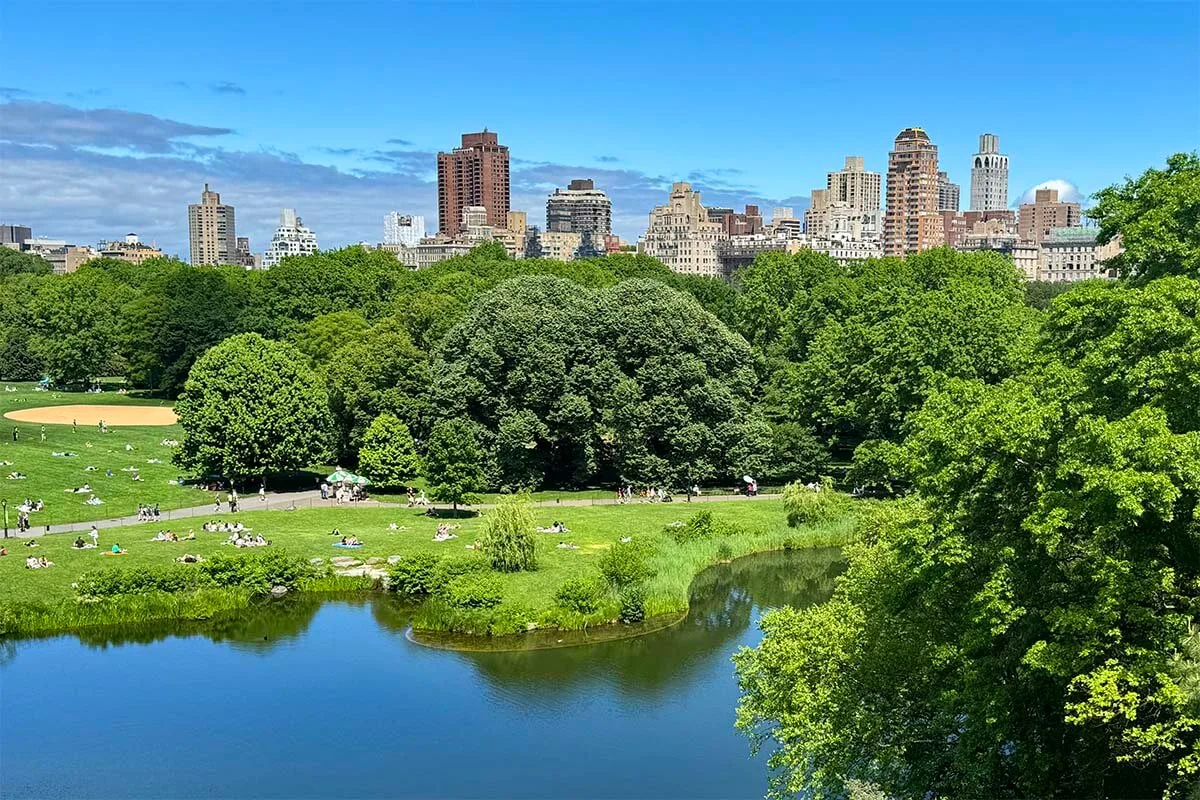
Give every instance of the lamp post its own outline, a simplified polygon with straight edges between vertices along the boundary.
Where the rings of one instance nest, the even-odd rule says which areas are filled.
[[[9,538],[8,528],[9,522],[7,507],[8,503],[7,498],[0,501],[0,505],[3,507],[4,525],[4,537],[5,539]]]

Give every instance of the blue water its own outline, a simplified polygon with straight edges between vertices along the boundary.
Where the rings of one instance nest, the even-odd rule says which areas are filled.
[[[785,603],[806,604],[826,598],[839,567],[835,552],[761,556],[705,573],[693,589],[693,611],[682,624],[642,637],[580,647],[524,652],[459,652],[424,648],[403,636],[409,610],[384,598],[327,602],[297,601],[194,631],[170,630],[7,642],[0,654],[0,791],[2,797],[258,797],[262,798],[475,797],[704,798],[761,797],[767,786],[764,759],[751,759],[747,743],[732,727],[738,694],[730,657],[740,646],[758,642],[757,621],[765,608]]]

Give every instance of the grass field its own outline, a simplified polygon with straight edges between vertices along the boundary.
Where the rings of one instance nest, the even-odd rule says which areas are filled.
[[[30,515],[33,527],[124,516],[135,513],[139,503],[158,504],[164,509],[203,505],[209,496],[198,489],[168,483],[179,478],[180,470],[171,463],[172,448],[160,445],[163,440],[177,440],[183,435],[178,425],[135,427],[109,426],[109,432],[101,435],[95,426],[80,425],[73,433],[71,424],[40,424],[0,418],[0,461],[11,462],[0,466],[0,499],[8,500],[9,526],[15,530],[17,517],[16,509],[25,499],[45,501],[45,510]],[[20,409],[83,404],[165,406],[164,401],[140,399],[112,392],[86,393],[35,391],[33,384],[23,383],[0,383],[0,415]],[[82,487],[86,482],[104,505],[85,505],[90,494],[75,494],[64,490]],[[23,480],[12,480],[2,477],[16,471],[29,476]],[[137,467],[141,481],[133,481],[130,467]],[[52,456],[53,452],[71,452],[74,456]],[[14,442],[12,429],[16,428],[18,437]],[[40,438],[44,427],[45,441]]]
[[[655,576],[646,583],[646,613],[651,616],[686,609],[689,583],[698,571],[719,561],[718,548],[726,543],[728,558],[786,546],[840,545],[850,538],[854,520],[849,516],[819,530],[787,528],[779,500],[691,505],[684,503],[621,506],[533,508],[539,527],[561,519],[572,531],[568,534],[537,534],[538,570],[502,576],[505,604],[519,608],[539,625],[553,619],[554,593],[569,577],[597,574],[597,558],[622,536],[641,536],[653,542]],[[71,534],[41,537],[36,548],[26,548],[21,541],[9,541],[9,555],[0,559],[0,607],[34,604],[47,608],[42,624],[53,627],[57,607],[65,620],[77,605],[72,584],[85,572],[102,568],[167,567],[181,554],[242,553],[222,544],[227,535],[202,532],[196,519],[196,541],[169,543],[149,541],[164,524],[145,524],[101,531],[101,549],[73,550]],[[244,512],[237,519],[274,542],[271,547],[305,558],[351,556],[359,560],[425,552],[449,556],[466,555],[481,526],[481,517],[458,520],[457,540],[433,542],[438,521],[408,509],[336,508],[307,510]],[[738,535],[680,545],[663,531],[673,520],[685,521],[702,508],[742,528]],[[101,603],[88,608],[88,624],[120,623],[130,609]],[[189,599],[176,597],[156,611],[143,606],[136,610],[140,617],[189,613]],[[366,545],[357,551],[334,548],[330,530],[337,527],[343,535],[356,534]],[[26,570],[26,555],[45,556],[57,565],[49,569]],[[129,552],[125,557],[110,557],[101,553],[115,542]],[[560,540],[578,544],[578,550],[558,549]],[[424,617],[429,628],[442,627],[437,617]],[[189,526],[174,526],[175,532],[185,536]],[[392,522],[408,530],[389,531]],[[351,587],[367,585],[350,580]]]

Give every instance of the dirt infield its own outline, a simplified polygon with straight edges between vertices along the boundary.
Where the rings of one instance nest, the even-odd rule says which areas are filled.
[[[96,426],[102,419],[109,427],[126,426],[165,426],[175,424],[178,420],[173,410],[167,407],[127,405],[63,405],[16,410],[4,414],[5,418],[20,422],[47,424],[72,424],[73,421],[82,426]]]

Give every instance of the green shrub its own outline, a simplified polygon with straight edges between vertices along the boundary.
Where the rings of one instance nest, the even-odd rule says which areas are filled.
[[[195,568],[182,565],[173,565],[162,568],[141,567],[124,569],[118,568],[106,568],[81,575],[75,585],[77,596],[99,598],[139,594],[161,591],[170,593],[193,590],[211,582],[208,576]]]
[[[733,556],[733,552],[732,548],[728,542],[722,541],[717,548],[717,558],[722,562],[731,560]]]
[[[528,496],[523,494],[501,498],[499,505],[484,518],[481,532],[477,541],[489,558],[493,569],[499,572],[531,571],[537,568],[536,545],[534,534],[535,525]]]
[[[831,478],[822,478],[820,489],[815,491],[798,482],[788,484],[783,490],[783,501],[789,526],[813,525],[831,521],[846,513],[851,502],[848,496],[833,490]]]
[[[509,604],[505,603],[495,608],[492,613],[488,625],[488,632],[492,635],[510,635],[525,632],[528,628],[528,623],[532,621],[532,615],[527,607],[517,604]]]
[[[562,608],[584,614],[594,613],[599,607],[603,592],[602,588],[595,579],[586,577],[576,577],[568,580],[559,587],[555,594],[556,604]]]
[[[415,597],[430,595],[435,592],[434,576],[439,560],[436,555],[429,553],[419,553],[403,557],[390,569],[389,582],[389,590],[402,594]]]
[[[455,556],[441,559],[435,567],[431,575],[430,594],[443,594],[451,582],[461,576],[472,574],[488,572],[490,568],[488,562],[476,556]]]
[[[738,527],[717,517],[708,508],[698,512],[684,525],[666,526],[665,531],[673,538],[676,543],[683,544],[688,542],[704,540],[715,537],[734,535],[742,532]]]
[[[200,565],[201,570],[216,586],[245,588],[257,594],[269,592],[273,586],[283,586],[290,589],[296,588],[302,579],[313,576],[316,571],[306,559],[277,550],[239,556],[216,554]]]
[[[495,575],[488,573],[468,573],[456,577],[448,583],[443,594],[447,602],[454,607],[480,609],[492,608],[500,604],[502,597],[502,588],[499,580]]]
[[[649,565],[649,559],[652,552],[650,546],[644,541],[635,538],[628,542],[616,542],[597,560],[602,575],[613,587],[622,588],[645,580],[654,576],[655,570]]]
[[[619,618],[622,623],[631,624],[642,622],[645,618],[645,592],[640,586],[631,586],[622,591],[620,598],[620,607]]]

